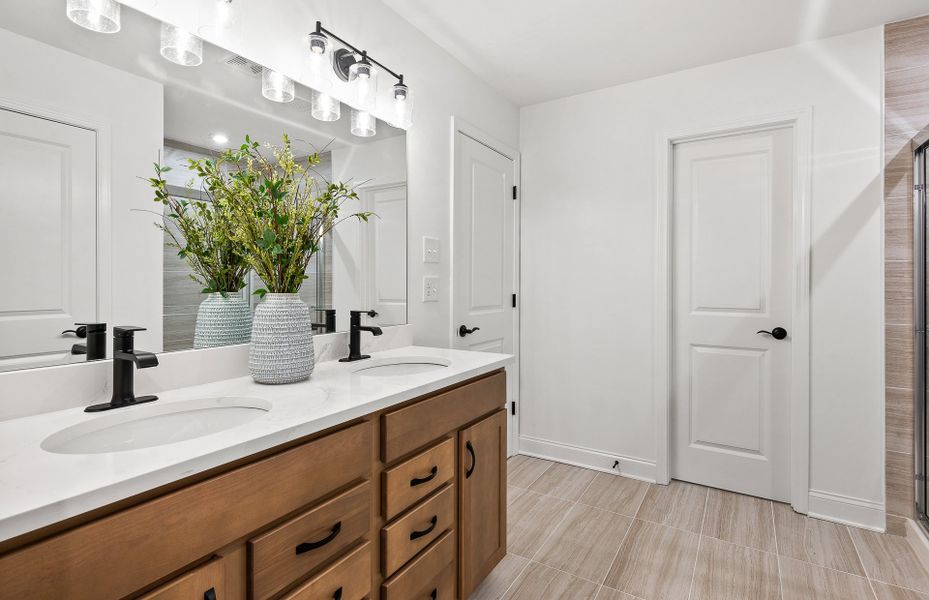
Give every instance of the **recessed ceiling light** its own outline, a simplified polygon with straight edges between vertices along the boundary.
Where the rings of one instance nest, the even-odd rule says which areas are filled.
[[[212,141],[217,144],[226,144],[229,140],[228,136],[222,133],[214,133],[211,137]]]

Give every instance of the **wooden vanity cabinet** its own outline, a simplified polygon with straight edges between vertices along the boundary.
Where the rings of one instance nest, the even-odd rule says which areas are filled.
[[[0,548],[0,600],[116,600],[133,598],[147,600],[438,600],[465,599],[505,554],[506,460],[505,372],[500,370],[253,456],[4,543]]]

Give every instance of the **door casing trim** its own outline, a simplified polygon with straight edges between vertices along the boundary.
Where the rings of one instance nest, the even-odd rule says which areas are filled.
[[[655,307],[653,373],[653,392],[656,428],[656,481],[666,485],[670,480],[670,433],[672,358],[672,296],[673,292],[672,239],[673,150],[676,144],[787,127],[791,128],[794,135],[794,163],[792,257],[792,345],[790,405],[789,410],[789,479],[790,501],[795,511],[808,513],[810,486],[810,363],[811,243],[812,128],[813,110],[811,106],[796,110],[748,117],[733,121],[659,134],[657,144],[657,185],[655,255]]]

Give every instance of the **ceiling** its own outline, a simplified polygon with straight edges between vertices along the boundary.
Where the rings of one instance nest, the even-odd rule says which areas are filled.
[[[386,4],[515,103],[522,106],[827,37],[929,13],[929,0],[509,0],[382,0]]]

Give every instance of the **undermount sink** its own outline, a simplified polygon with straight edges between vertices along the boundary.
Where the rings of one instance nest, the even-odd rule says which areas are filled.
[[[353,371],[354,375],[365,377],[390,377],[414,375],[449,367],[451,362],[447,359],[436,357],[390,357],[370,360]]]
[[[167,403],[123,408],[106,415],[63,429],[49,436],[41,443],[41,447],[48,452],[59,454],[96,454],[140,449],[169,444],[201,437],[236,427],[260,418],[272,408],[269,402],[255,398],[219,397]]]

